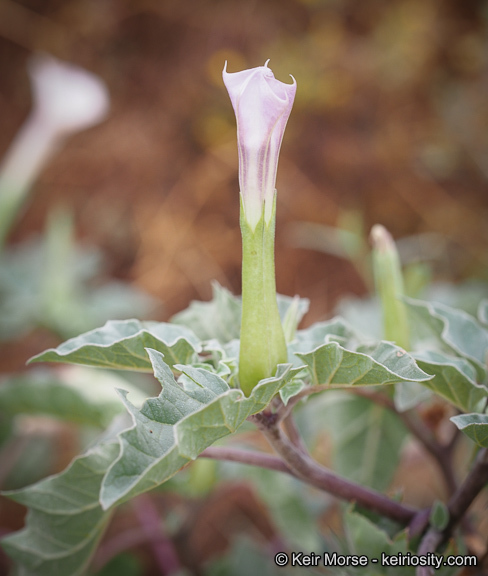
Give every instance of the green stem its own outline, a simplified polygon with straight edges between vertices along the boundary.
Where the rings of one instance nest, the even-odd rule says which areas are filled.
[[[14,184],[10,186],[4,183],[0,183],[0,252],[1,252],[6,242],[7,237],[22,207],[26,194],[24,189],[20,188]]]
[[[241,196],[241,216],[240,220],[243,250],[242,271],[242,313],[239,370],[240,389],[248,396],[260,380],[274,375],[278,364],[287,362],[287,352],[285,339],[277,305],[275,280],[274,247],[276,204],[274,200],[270,222],[265,222],[264,209],[260,219],[254,229],[247,223]]]

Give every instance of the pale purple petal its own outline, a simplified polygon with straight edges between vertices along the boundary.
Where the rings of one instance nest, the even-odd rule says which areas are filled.
[[[240,188],[247,220],[253,226],[260,220],[264,205],[266,221],[269,221],[273,202],[279,153],[286,124],[292,108],[296,90],[296,83],[286,84],[275,79],[271,70],[266,65],[260,67],[235,73],[228,73],[224,67],[223,76],[236,116],[239,154],[239,176]]]

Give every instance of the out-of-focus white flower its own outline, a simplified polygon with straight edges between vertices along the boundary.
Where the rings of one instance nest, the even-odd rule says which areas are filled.
[[[44,54],[36,54],[29,61],[28,68],[33,90],[34,104],[33,112],[45,125],[47,130],[55,131],[59,136],[82,130],[97,124],[104,119],[109,109],[109,95],[105,84],[95,75],[74,65],[66,63]]]
[[[292,108],[296,92],[296,83],[294,79],[292,84],[286,84],[276,80],[266,61],[264,66],[229,74],[224,66],[223,79],[227,89],[236,115],[239,157],[239,179],[245,217],[250,226],[254,228],[264,212],[266,223],[270,222],[275,190],[276,174],[280,149],[287,121]]]
[[[36,54],[29,61],[28,68],[33,95],[33,107],[27,119],[15,138],[0,165],[0,246],[1,246],[32,184],[46,163],[59,147],[67,136],[95,125],[103,120],[108,113],[110,101],[108,91],[102,80],[95,75],[79,67],[44,54]]]

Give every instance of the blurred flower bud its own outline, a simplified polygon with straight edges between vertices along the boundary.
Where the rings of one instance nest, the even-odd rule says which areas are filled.
[[[404,294],[403,278],[399,256],[394,240],[388,231],[384,226],[377,224],[372,227],[370,237],[373,248],[372,252],[375,284],[376,290],[381,302],[383,318],[384,338],[394,342],[399,346],[407,350],[410,348],[409,324],[405,305],[401,298]]]

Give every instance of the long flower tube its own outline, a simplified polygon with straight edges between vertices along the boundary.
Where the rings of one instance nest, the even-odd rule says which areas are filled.
[[[37,54],[29,59],[28,69],[33,95],[33,108],[27,119],[16,136],[0,165],[0,249],[24,201],[32,184],[46,163],[69,135],[95,125],[104,119],[109,110],[109,95],[105,84],[95,75],[74,65],[63,62],[45,54]]]
[[[285,363],[287,359],[286,344],[277,304],[275,279],[274,250],[276,203],[275,183],[280,148],[286,124],[292,108],[296,90],[296,82],[286,84],[277,80],[266,64],[260,67],[229,74],[224,67],[223,78],[236,115],[239,159],[239,177],[241,212],[240,221],[243,251],[242,272],[242,316],[240,340],[239,381],[242,389],[248,396],[260,380],[273,376],[279,363]]]

